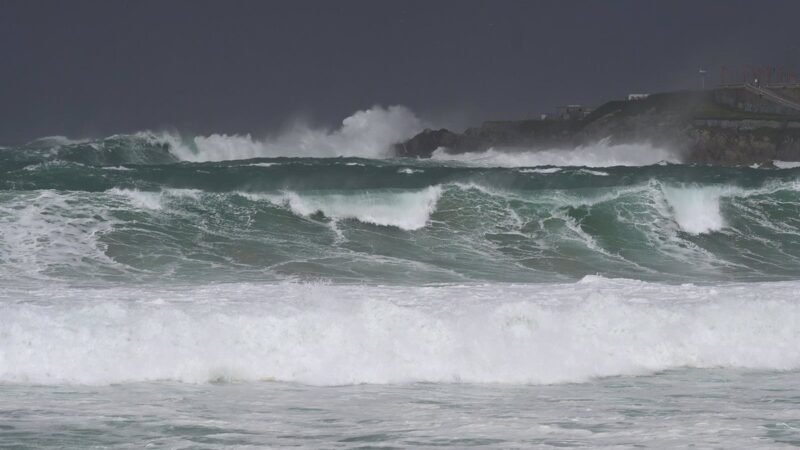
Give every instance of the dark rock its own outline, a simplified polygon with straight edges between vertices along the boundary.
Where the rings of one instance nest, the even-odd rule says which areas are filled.
[[[731,88],[726,88],[722,95],[719,90],[655,94],[643,100],[607,102],[582,120],[538,120],[490,121],[459,134],[445,129],[435,130],[427,129],[410,140],[395,145],[396,155],[406,157],[429,158],[438,148],[453,153],[482,151],[493,148],[509,151],[567,148],[591,144],[603,140],[616,144],[645,142],[654,146],[669,148],[680,153],[686,162],[721,165],[739,165],[764,164],[775,159],[784,160],[800,160],[800,117],[787,114],[781,115],[753,112],[754,104],[740,110],[719,102],[718,98],[731,95]]]
[[[395,145],[395,153],[401,157],[406,157],[429,158],[435,150],[441,147],[452,148],[461,148],[460,141],[464,140],[461,136],[446,129],[433,130],[426,129],[409,140]]]

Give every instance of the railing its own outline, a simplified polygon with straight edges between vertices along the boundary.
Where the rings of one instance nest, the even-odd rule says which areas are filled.
[[[781,96],[773,91],[748,83],[743,86],[749,91],[768,98],[776,103],[788,108],[800,111],[800,104]]]

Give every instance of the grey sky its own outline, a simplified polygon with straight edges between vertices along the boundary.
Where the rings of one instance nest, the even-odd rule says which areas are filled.
[[[719,66],[765,65],[786,66],[800,72],[800,0],[752,1],[324,1],[155,1],[87,0],[66,1],[0,0],[0,143],[15,143],[46,135],[94,136],[148,129],[173,128],[187,134],[250,132],[259,135],[298,117],[333,126],[354,111],[375,105],[404,104],[426,119],[443,125],[458,126],[491,118],[528,118],[566,103],[597,103],[632,92],[697,88],[699,65],[711,69],[709,82],[717,82]]]

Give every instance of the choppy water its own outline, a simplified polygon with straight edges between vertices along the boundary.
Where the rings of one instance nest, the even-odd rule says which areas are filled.
[[[274,155],[278,144],[218,136],[183,144],[173,139],[143,134],[80,142],[52,139],[0,150],[0,444],[30,446],[152,446],[168,448],[245,446],[317,448],[483,446],[494,448],[676,446],[775,448],[800,444],[797,410],[800,328],[800,169],[719,168],[684,166],[661,149],[607,145],[564,152],[438,156],[432,161],[380,159],[359,149],[354,154],[371,158],[288,158]],[[333,149],[357,143],[352,131],[313,138]]]
[[[100,446],[127,448],[246,448],[566,448],[794,448],[800,445],[800,424],[796,412],[800,403],[800,387],[797,374],[709,370],[676,370],[643,377],[606,379],[580,384],[538,386],[442,384],[408,384],[317,387],[280,383],[175,384],[169,382],[92,387],[0,386],[0,393],[6,401],[0,408],[0,438],[31,447],[55,446],[84,447],[88,441]]]

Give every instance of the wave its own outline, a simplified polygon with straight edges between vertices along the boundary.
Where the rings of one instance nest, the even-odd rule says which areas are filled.
[[[265,199],[278,206],[286,206],[296,214],[307,217],[319,214],[334,220],[353,219],[366,223],[384,226],[390,226],[410,231],[417,230],[425,227],[435,209],[442,190],[440,186],[433,186],[418,192],[364,192],[352,194],[301,194],[289,191],[274,195],[269,195],[244,193],[245,196],[253,200]]]
[[[393,144],[409,139],[423,129],[424,123],[406,107],[397,105],[387,107],[377,106],[356,112],[344,119],[338,129],[317,128],[298,122],[279,134],[259,140],[249,135],[212,134],[207,136],[185,137],[173,132],[155,132],[147,131],[126,135],[116,135],[98,139],[71,139],[61,136],[41,138],[17,148],[0,148],[0,169],[15,169],[51,161],[65,161],[93,166],[154,165],[172,164],[183,161],[188,162],[231,161],[259,158],[289,157],[316,158],[340,157],[389,158],[394,156],[392,149]]]
[[[128,288],[59,290],[59,302],[53,302],[53,288],[3,292],[8,300],[0,305],[0,381],[5,383],[102,384],[165,380],[199,383],[224,380],[278,380],[320,385],[429,382],[519,383],[548,384],[586,381],[598,377],[645,374],[675,368],[738,368],[780,370],[799,370],[800,308],[796,282],[706,287],[689,285],[675,286],[589,277],[578,283],[538,286],[497,284],[407,288],[289,284],[225,284],[175,290]]]
[[[800,162],[796,161],[784,161],[777,160],[773,161],[773,163],[777,168],[782,169],[791,169],[800,167]]]
[[[568,167],[572,166],[591,167],[636,166],[644,166],[662,163],[681,163],[681,155],[672,150],[653,146],[649,144],[610,144],[608,139],[600,141],[593,145],[579,146],[573,149],[530,150],[520,149],[491,149],[481,152],[458,153],[452,154],[443,149],[437,149],[432,156],[433,160],[446,161],[452,161],[488,167],[525,167],[548,166]]]
[[[53,136],[47,136],[38,138],[26,144],[26,147],[44,147],[46,148],[58,146],[62,146],[85,143],[91,141],[88,139],[72,139],[65,136],[57,135]]]
[[[100,238],[112,230],[115,222],[108,212],[109,203],[101,203],[89,196],[80,194],[66,195],[53,191],[19,193],[0,192],[0,234],[3,238],[0,242],[0,279],[14,279],[26,277],[39,278],[49,278],[56,273],[75,276],[108,273],[117,264],[105,254],[105,247]]]
[[[719,231],[726,227],[726,222],[721,212],[721,198],[725,195],[732,196],[736,194],[736,189],[721,187],[676,187],[666,186],[662,188],[665,198],[672,210],[674,219],[682,231],[695,235]]]
[[[50,164],[71,164],[98,167],[108,166],[115,167],[138,164],[172,164],[179,161],[171,152],[171,144],[165,136],[147,132],[142,132],[129,135],[117,135],[95,140],[72,140],[62,137],[41,138],[19,147],[0,149],[0,170],[10,171]]]
[[[550,174],[559,172],[563,169],[560,167],[549,167],[547,168],[534,168],[520,169],[519,172],[524,173]]]
[[[499,169],[443,166],[436,162],[384,161],[344,159],[278,159],[223,163],[181,164],[166,166],[130,166],[121,171],[70,163],[44,164],[0,179],[0,234],[10,237],[0,242],[0,280],[35,279],[73,280],[90,278],[93,282],[162,280],[185,282],[198,279],[223,281],[296,279],[408,284],[475,281],[542,282],[574,280],[590,274],[672,282],[786,280],[800,275],[800,201],[800,184],[796,171],[672,166],[590,169],[583,168]]]
[[[402,106],[376,107],[357,112],[343,120],[341,127],[335,130],[316,129],[303,125],[296,125],[277,136],[262,140],[255,140],[249,135],[234,135],[216,134],[194,137],[187,146],[180,138],[167,135],[162,138],[171,143],[173,152],[180,160],[196,162],[233,160],[285,156],[298,157],[339,157],[344,156],[368,158],[383,158],[392,157],[392,145],[412,137],[423,128],[422,122],[409,110]]]
[[[145,191],[134,189],[126,189],[112,188],[104,193],[112,197],[118,197],[128,201],[133,208],[155,210],[160,210],[164,208],[165,198],[170,197],[184,197],[199,201],[202,191],[195,189],[164,189],[160,191]]]

